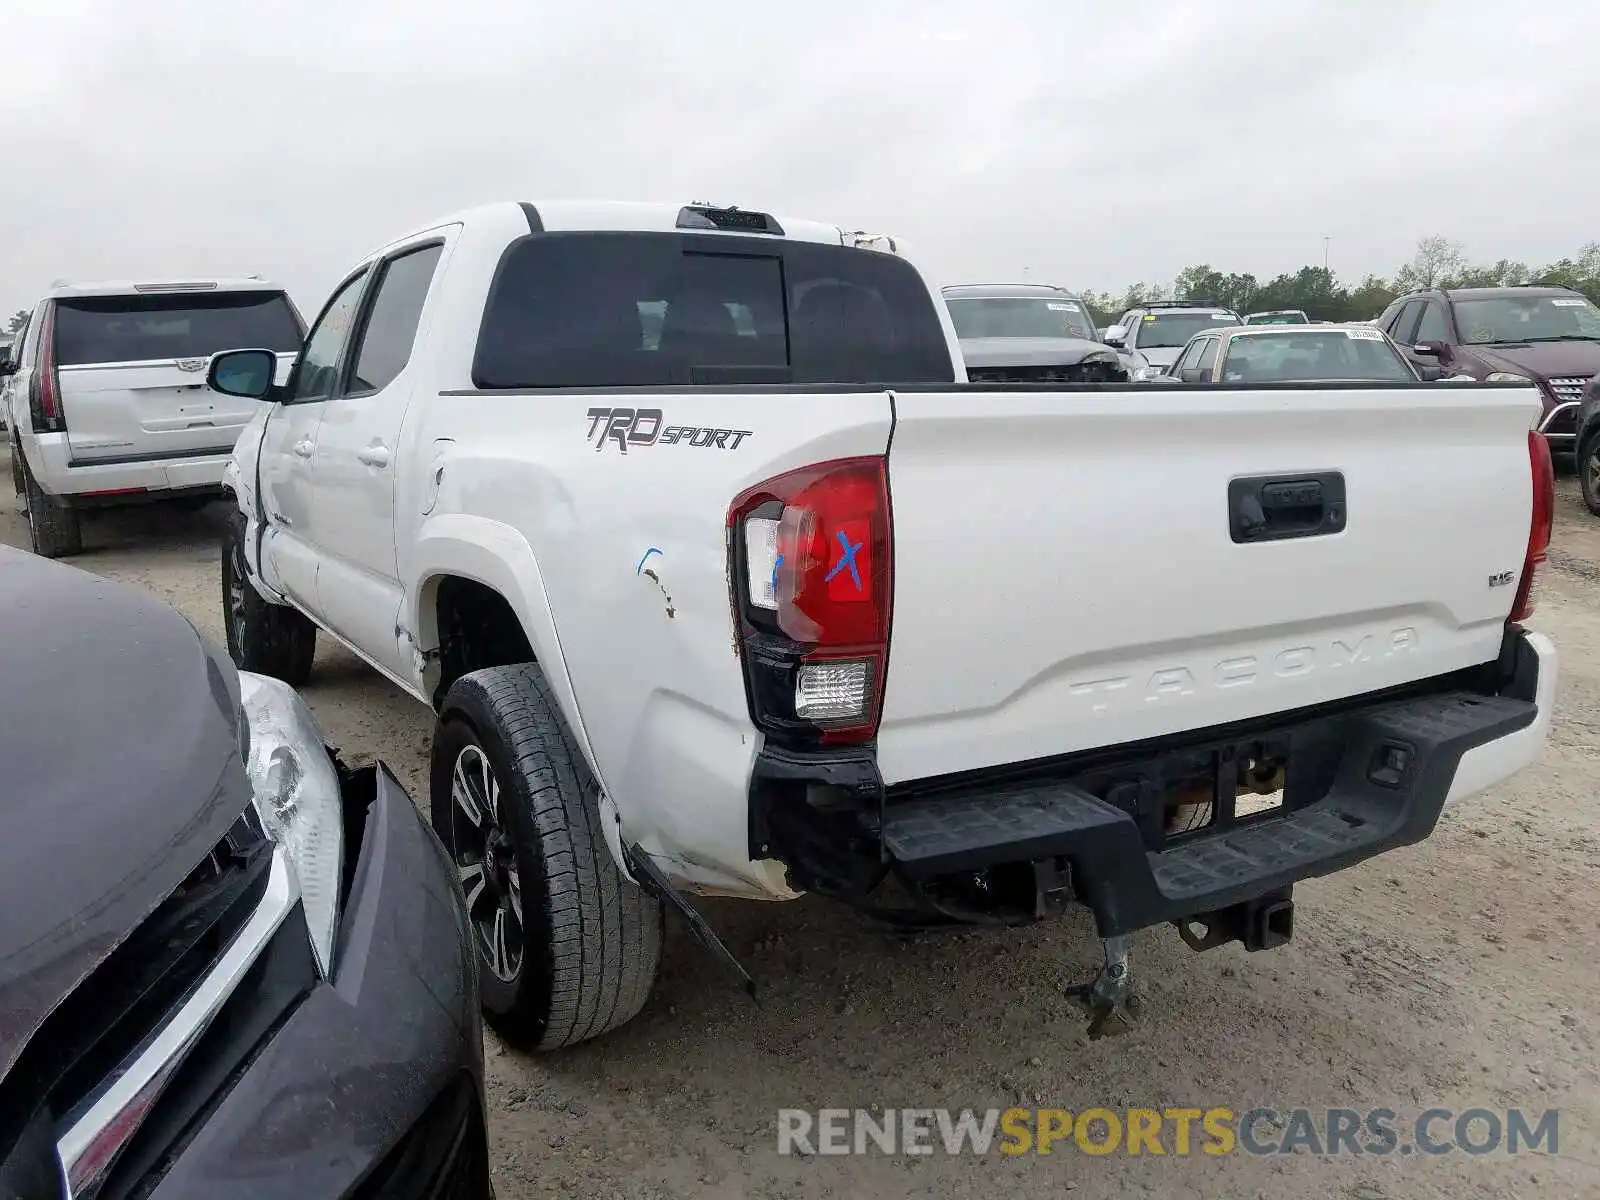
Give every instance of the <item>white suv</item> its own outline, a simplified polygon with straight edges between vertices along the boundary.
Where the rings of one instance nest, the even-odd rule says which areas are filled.
[[[136,283],[124,282],[64,286],[53,289],[38,304],[0,384],[10,430],[14,482],[27,507],[33,550],[49,558],[73,554],[81,550],[80,511],[87,507],[166,499],[203,503],[219,495],[223,471],[238,434],[257,408],[252,402],[229,399],[205,387],[205,370],[210,354],[241,343],[270,349],[278,355],[280,374],[286,377],[303,338],[305,324],[282,287],[257,278]]]

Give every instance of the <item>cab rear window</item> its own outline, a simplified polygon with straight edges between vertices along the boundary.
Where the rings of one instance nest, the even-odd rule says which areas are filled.
[[[61,299],[55,302],[54,346],[57,363],[63,366],[208,357],[219,351],[238,348],[260,348],[289,353],[299,350],[302,334],[300,323],[284,292],[252,291],[227,293],[151,294]]]
[[[509,246],[495,278],[482,320],[473,369],[474,385],[484,388],[547,388],[716,385],[766,383],[875,385],[954,382],[953,364],[932,296],[913,266],[899,257],[857,248],[763,238],[689,234],[606,233],[535,234]]]

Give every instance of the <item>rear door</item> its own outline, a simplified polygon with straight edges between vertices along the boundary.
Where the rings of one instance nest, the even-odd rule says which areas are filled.
[[[889,467],[894,543],[894,607],[878,763],[890,783],[1165,736],[1325,703],[1480,664],[1496,658],[1529,538],[1531,482],[1527,434],[1541,407],[1534,388],[1413,386],[1360,389],[1155,389],[1100,392],[897,391]],[[1326,483],[1311,536],[1235,541],[1236,482],[1295,482],[1316,476]],[[1300,503],[1281,487],[1264,499]],[[1345,491],[1342,503],[1332,500],[1335,475]]]
[[[204,387],[205,369],[211,354],[232,348],[268,348],[280,354],[280,383],[286,377],[302,339],[300,321],[284,292],[273,290],[223,291],[185,290],[93,297],[66,297],[56,300],[54,342],[66,429],[73,460],[80,463],[141,461],[228,453],[255,410],[255,401],[226,397]]]

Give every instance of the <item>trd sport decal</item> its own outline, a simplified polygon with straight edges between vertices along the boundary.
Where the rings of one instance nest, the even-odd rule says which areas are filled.
[[[681,444],[700,448],[737,449],[741,442],[753,433],[749,430],[673,425],[664,424],[662,409],[591,408],[586,412],[589,420],[588,437],[599,453],[610,442],[615,444],[621,453],[627,453],[630,447],[646,447],[661,444]]]

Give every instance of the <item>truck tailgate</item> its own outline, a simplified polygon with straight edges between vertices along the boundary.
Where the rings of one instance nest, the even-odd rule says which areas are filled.
[[[1491,660],[1498,652],[1528,542],[1532,497],[1527,435],[1541,408],[1533,388],[1436,384],[1415,387],[1294,390],[1137,389],[1097,392],[958,389],[897,393],[889,464],[894,546],[894,608],[878,759],[885,782],[892,783],[1137,741],[1291,710],[1406,683]],[[1311,536],[1235,541],[1241,494],[1274,482],[1267,516],[1290,527],[1316,502],[1294,483],[1317,476],[1327,518]]]

